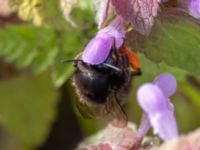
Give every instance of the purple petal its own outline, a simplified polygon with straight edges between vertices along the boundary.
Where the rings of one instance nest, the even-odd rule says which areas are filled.
[[[178,137],[178,132],[176,120],[172,111],[168,110],[164,110],[161,112],[159,112],[153,115],[150,115],[148,116],[151,124],[153,128],[154,132],[154,134],[160,135],[159,136],[160,138],[166,141],[169,140],[173,139],[177,137]]]
[[[135,29],[135,30],[144,35],[149,33],[154,22],[154,17],[157,15],[157,11],[159,7],[158,2],[158,0],[111,0],[111,2],[114,7],[117,14],[122,16],[123,19],[132,24],[132,25]]]
[[[147,114],[144,113],[142,117],[142,119],[139,127],[137,132],[137,136],[139,139],[143,139],[142,138],[146,136],[144,135],[146,135],[148,131],[151,126],[150,121],[149,123],[149,119],[147,115]]]
[[[168,100],[158,86],[155,85],[151,83],[147,83],[143,85],[142,85],[137,92],[137,99],[140,106],[143,110],[145,113],[149,114],[153,114],[161,111],[167,107],[168,107]]]
[[[170,100],[165,96],[160,88],[156,85],[150,83],[146,83],[140,87],[137,93],[137,99],[140,106],[146,114],[148,116],[150,123],[154,130],[154,134],[158,134],[163,140],[169,140],[174,138],[178,136],[178,132],[175,118],[173,113],[173,109],[171,105]]]
[[[191,0],[189,7],[189,12],[190,10],[191,15],[198,19],[200,19],[200,0]]]
[[[97,33],[99,34],[103,33],[107,33],[108,34],[114,38],[115,48],[119,49],[123,43],[125,38],[124,23],[123,19],[119,16],[117,16],[111,23],[108,27],[102,29]]]
[[[105,61],[109,54],[111,50],[113,43],[113,38],[109,35],[105,33],[100,33],[102,34],[97,34],[87,45],[84,50],[82,54],[82,60],[87,63],[92,65],[99,64]]]
[[[99,64],[105,61],[109,54],[113,45],[115,48],[119,49],[123,43],[124,41],[125,36],[124,25],[123,19],[119,16],[117,16],[111,23],[109,26],[100,30],[99,31],[95,37],[90,41],[84,50],[82,56],[83,61],[92,65]]]
[[[166,97],[170,97],[172,95],[176,92],[177,85],[176,78],[169,73],[163,73],[161,74],[155,78],[156,79],[152,82],[156,85],[161,89]]]
[[[115,44],[115,48],[118,49],[120,48],[124,41],[124,36],[123,36],[117,31],[112,27],[105,27],[107,28],[102,29],[100,33],[106,33],[113,37],[114,42]]]

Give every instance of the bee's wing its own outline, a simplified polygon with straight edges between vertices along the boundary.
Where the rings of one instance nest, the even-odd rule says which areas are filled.
[[[119,128],[125,127],[127,126],[128,120],[127,116],[122,107],[117,99],[116,95],[114,94],[116,93],[112,93],[108,96],[106,105],[103,107],[105,107],[104,110],[105,111],[104,116],[105,119],[114,126],[117,127],[121,127]]]
[[[114,93],[110,93],[108,97],[107,98],[107,102],[104,104],[100,105],[96,105],[94,104],[90,106],[88,106],[88,104],[80,102],[78,99],[76,104],[79,111],[84,118],[91,119],[95,117],[101,117],[108,121],[111,124],[116,127],[120,127],[121,128],[126,127],[126,126],[128,122],[127,116],[117,99]]]
[[[78,110],[83,117],[87,119],[91,119],[95,117],[95,113],[93,109],[86,104],[81,102],[78,100],[76,100],[76,105]]]

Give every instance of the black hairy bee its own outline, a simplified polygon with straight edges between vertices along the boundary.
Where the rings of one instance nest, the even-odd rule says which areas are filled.
[[[78,106],[80,112],[84,113],[88,117],[94,116],[94,115],[103,117],[114,126],[119,127],[125,127],[127,124],[127,117],[122,108],[122,104],[124,103],[124,97],[128,94],[130,90],[133,73],[136,75],[140,73],[140,70],[136,56],[123,45],[120,50],[112,49],[109,55],[106,60],[102,63],[97,65],[92,65],[84,62],[81,58],[81,53],[78,57],[75,62],[75,67],[76,69],[73,78],[73,84],[79,97]],[[85,112],[84,108],[88,108],[86,112]]]

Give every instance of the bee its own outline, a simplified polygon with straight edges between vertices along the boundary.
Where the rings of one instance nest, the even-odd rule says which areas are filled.
[[[79,111],[87,117],[99,116],[104,118],[115,127],[125,127],[127,124],[127,117],[122,107],[124,103],[124,99],[128,94],[130,90],[132,78],[135,74],[136,75],[142,74],[141,73],[138,60],[135,54],[132,52],[123,44],[119,49],[112,48],[108,56],[104,62],[96,65],[92,65],[87,63],[82,60],[82,53],[74,60],[75,72],[73,76],[73,84],[76,90],[77,95],[79,96],[79,100],[77,104]],[[85,113],[85,109],[87,110]],[[70,60],[66,61],[69,62]]]

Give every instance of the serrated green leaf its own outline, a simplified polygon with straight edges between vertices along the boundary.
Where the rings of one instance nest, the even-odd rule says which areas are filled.
[[[78,30],[77,28],[69,37],[69,33],[57,32],[56,37],[59,48],[59,52],[55,61],[53,65],[52,66],[52,78],[55,85],[57,87],[61,86],[72,74],[74,70],[74,66],[73,63],[62,63],[63,60],[68,59],[74,59],[77,54],[82,50],[82,46],[86,43],[87,39],[88,38],[85,38],[81,40],[79,40],[81,38],[80,33],[81,33],[80,29]],[[78,43],[78,39],[79,41]]]
[[[74,68],[73,64],[69,63],[70,64],[63,64],[61,61],[59,66],[59,64],[55,66],[57,67],[55,68],[54,69],[52,74],[52,78],[55,85],[57,87],[61,86],[72,74],[74,70]]]
[[[200,55],[199,50],[200,52],[200,25],[198,24],[193,23],[186,19],[181,19],[180,17],[180,20],[172,21],[157,21],[157,23],[154,28],[154,30],[148,39],[146,43],[146,47],[144,51],[144,53],[147,57],[153,61],[157,62],[161,62],[163,61],[169,65],[172,66],[180,68],[196,74],[200,74],[200,70],[196,68],[200,68],[200,60],[199,62]]]
[[[18,36],[15,31],[14,32],[11,26],[11,28],[7,26],[8,27],[4,27],[6,28],[0,30],[0,34],[1,38],[2,39],[0,43],[1,47],[0,51],[1,51],[0,53],[3,55],[7,55],[12,54],[13,56],[12,52],[18,49],[16,48],[19,47],[21,44],[20,39],[19,41]]]
[[[26,144],[33,145],[37,145],[42,143],[47,135],[49,131],[49,127],[51,124],[55,116],[55,106],[58,101],[58,94],[56,90],[51,83],[48,76],[43,74],[37,77],[29,76],[19,76],[12,79],[4,81],[0,81],[0,121],[8,131],[14,135],[20,140]]]
[[[72,74],[74,70],[74,64],[72,63],[63,63],[63,60],[68,59],[74,59],[76,55],[76,51],[75,54],[73,51],[69,50],[67,52],[67,49],[70,49],[70,45],[68,40],[69,43],[67,44],[69,44],[69,45],[64,45],[63,46],[64,50],[62,50],[66,52],[59,53],[59,54],[56,59],[54,65],[52,67],[52,79],[55,86],[58,87],[62,85]],[[63,36],[62,39],[63,40],[67,39],[65,37],[67,36]],[[76,46],[77,47],[78,43]]]
[[[37,55],[38,53],[36,49],[32,49],[32,50],[27,51],[29,50],[27,50],[22,53],[24,54],[21,54],[20,59],[17,60],[16,64],[17,68],[20,68],[18,69],[28,67],[33,61]]]
[[[20,25],[16,26],[12,25],[8,25],[3,29],[5,30],[0,30],[0,37],[5,40],[0,41],[0,48],[1,46],[0,52],[4,57],[5,55],[5,60],[8,62],[16,61],[16,66],[20,69],[27,66],[31,65],[32,62],[34,62],[34,66],[35,68],[34,72],[39,73],[40,73],[46,69],[53,63],[57,53],[55,39],[54,35],[54,31],[50,29],[39,28],[26,24],[24,25]]]
[[[13,47],[7,56],[5,60],[6,60],[7,63],[9,63],[17,59],[17,57],[18,59],[21,54],[22,56],[22,54],[26,48],[27,47],[23,44],[17,43],[19,44],[18,47]]]
[[[70,76],[73,71],[73,66],[71,63],[67,68],[65,64],[60,63],[62,59],[69,58],[73,58],[78,53],[81,48],[82,44],[86,40],[83,40],[77,44],[77,39],[80,33],[80,30],[78,30],[69,36],[66,32],[60,32],[60,35],[55,35],[56,32],[50,29],[38,28],[28,25],[22,25],[16,26],[8,25],[4,30],[0,30],[0,35],[4,40],[0,41],[0,46],[1,44],[2,49],[0,49],[0,54],[4,55],[7,62],[16,61],[16,66],[20,69],[24,67],[28,67],[30,64],[33,68],[33,73],[38,74],[53,66],[54,70],[52,75],[55,86],[59,86]]]
[[[42,30],[39,32],[37,32],[37,37],[36,41],[37,45],[37,53],[38,53],[33,64],[33,66],[34,70],[33,70],[35,74],[38,74],[42,72],[48,68],[51,65],[55,62],[55,59],[59,51],[57,47],[58,47],[56,42],[56,38],[53,30],[51,30],[45,29],[47,30]]]
[[[30,49],[34,48],[35,44],[35,31],[33,27],[29,26],[23,26],[25,25],[19,26],[15,26],[7,25],[5,29],[0,31],[0,34],[4,40],[4,41],[5,42],[0,44],[5,46],[3,48],[2,50],[1,48],[2,54],[6,56],[6,61],[9,62],[15,61],[16,59],[20,58],[21,55],[24,56],[24,53],[28,53],[31,51]]]
[[[55,49],[51,49],[47,50],[48,49],[40,50],[39,49],[38,54],[33,65],[34,70],[33,70],[35,74],[38,74],[46,70],[47,68],[48,67],[54,63],[58,50],[54,48]]]
[[[70,27],[66,30],[60,30],[49,28],[36,27],[29,24],[12,25],[8,25],[2,30],[0,30],[0,36],[3,40],[0,41],[0,55],[3,55],[8,62],[14,61],[18,69],[22,69],[25,67],[31,67],[36,76],[47,69],[52,69],[52,75],[51,75],[56,86],[59,86],[67,80],[73,71],[73,65],[63,64],[59,62],[65,59],[71,59],[75,57],[84,47],[91,37],[95,34],[94,31],[95,31],[93,27],[97,27],[93,23],[92,15],[91,11],[86,11],[86,16],[80,9],[76,8],[77,12],[73,15],[81,20],[79,20],[80,27],[73,30]],[[16,0],[19,4],[24,0]],[[87,22],[87,25],[84,24]]]

